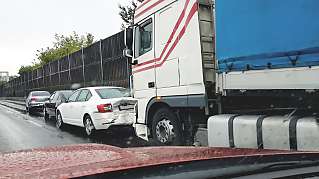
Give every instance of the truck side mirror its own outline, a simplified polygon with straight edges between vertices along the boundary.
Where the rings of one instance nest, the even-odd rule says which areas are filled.
[[[124,34],[124,40],[125,42],[124,41],[126,48],[127,48],[132,50],[133,44],[133,28],[131,27],[129,27],[125,29]]]
[[[123,56],[125,57],[132,58],[133,57],[133,53],[131,49],[125,48],[123,51]]]
[[[137,63],[137,60],[132,61],[133,53],[131,49],[127,49],[127,48],[123,50],[123,56],[128,58],[129,62],[129,64],[134,65],[138,64]]]

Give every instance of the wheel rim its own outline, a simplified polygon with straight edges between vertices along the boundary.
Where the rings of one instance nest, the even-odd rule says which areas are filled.
[[[85,122],[85,127],[87,135],[91,135],[92,131],[94,128],[93,124],[90,118],[87,118]]]
[[[62,123],[62,118],[60,114],[58,114],[56,123],[56,127],[59,128],[61,127]]]
[[[165,119],[163,119],[157,123],[156,128],[156,135],[158,140],[162,143],[166,144],[172,142],[175,136],[174,129],[174,128],[170,120],[163,118]]]

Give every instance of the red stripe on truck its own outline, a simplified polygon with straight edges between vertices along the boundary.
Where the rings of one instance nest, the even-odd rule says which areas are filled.
[[[170,36],[161,54],[159,58],[157,58],[141,63],[134,66],[133,65],[133,69],[138,67],[142,66],[159,61],[161,60],[169,45],[173,38],[185,15],[186,10],[188,6],[190,0],[186,0],[184,7],[184,8],[175,25],[173,29],[173,31]]]
[[[196,3],[194,3],[190,12],[188,16],[187,17],[185,24],[179,34],[175,40],[173,44],[166,55],[164,59],[161,63],[150,66],[133,71],[133,74],[144,71],[154,68],[161,67],[164,63],[175,48],[180,40],[184,35],[186,31],[187,27],[188,26],[190,21],[196,12],[197,12],[198,8],[198,4]]]
[[[145,1],[141,4],[141,5],[136,8],[136,11],[143,7],[144,6],[151,1],[153,0],[147,0]]]
[[[158,1],[145,9],[139,13],[135,15],[135,18],[137,18],[148,11],[156,6],[164,1],[165,0],[160,0]]]

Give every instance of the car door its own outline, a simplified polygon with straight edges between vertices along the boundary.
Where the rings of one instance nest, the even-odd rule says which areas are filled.
[[[74,104],[71,119],[72,120],[74,124],[81,126],[82,126],[83,122],[83,117],[86,112],[87,104],[87,97],[89,93],[90,93],[88,89],[83,89],[82,91],[81,89],[79,96],[77,98],[75,103]]]
[[[59,108],[61,112],[63,119],[63,121],[67,123],[74,124],[73,119],[72,121],[72,116],[74,112],[74,106],[76,102],[76,100],[79,95],[81,90],[78,90],[76,91],[71,95],[67,101],[67,102],[62,105],[61,104],[61,108]]]

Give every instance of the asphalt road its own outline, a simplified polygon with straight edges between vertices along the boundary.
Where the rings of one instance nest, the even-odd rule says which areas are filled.
[[[58,146],[71,144],[88,143],[95,143],[111,145],[121,147],[136,147],[149,145],[148,143],[136,137],[132,128],[115,128],[103,131],[99,131],[96,136],[89,138],[86,136],[83,128],[72,126],[68,126],[62,131],[55,128],[55,119],[45,122],[42,116],[42,113],[38,113],[34,115],[30,115],[26,113],[23,106],[17,103],[5,101],[0,101],[0,152],[10,152],[24,149],[28,149],[51,146]]]

